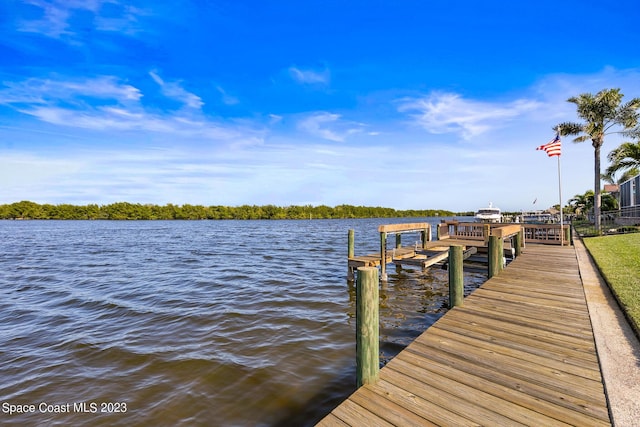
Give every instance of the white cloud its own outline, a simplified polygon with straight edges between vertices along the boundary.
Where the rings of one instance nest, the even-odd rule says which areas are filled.
[[[330,80],[330,74],[329,70],[325,68],[324,70],[320,71],[312,70],[308,69],[306,70],[293,66],[288,69],[291,77],[297,82],[303,84],[328,84]]]
[[[187,91],[177,82],[166,82],[159,76],[157,72],[152,71],[148,73],[152,78],[160,87],[163,94],[167,97],[178,101],[193,109],[199,109],[205,104],[200,97]]]
[[[17,111],[34,117],[43,122],[66,127],[104,131],[148,131],[178,135],[185,137],[195,137],[255,144],[261,142],[263,131],[256,130],[249,124],[237,124],[218,122],[203,115],[199,108],[203,104],[200,98],[184,90],[178,84],[165,82],[155,73],[150,73],[152,78],[160,85],[163,94],[186,104],[191,108],[163,113],[156,108],[149,110],[140,101],[143,95],[139,89],[121,81],[113,76],[102,76],[91,79],[45,79],[33,78],[20,82],[4,82],[4,88],[0,90],[0,103],[12,107]]]
[[[140,19],[139,18],[147,15],[147,12],[139,8],[126,4],[115,1],[111,1],[110,4],[118,6],[116,7],[117,13],[108,15],[104,14],[97,14],[94,19],[95,28],[98,30],[108,32],[117,32],[120,34],[124,34],[132,36],[142,32],[139,23]]]
[[[36,107],[29,109],[22,109],[21,112],[31,115],[45,122],[57,125],[96,130],[112,130],[116,131],[129,130],[148,130],[160,132],[168,132],[172,130],[170,124],[141,112],[135,113],[131,111],[119,108],[105,107],[101,107],[93,109],[75,110],[58,107]]]
[[[101,76],[90,79],[76,79],[66,80],[51,78],[31,78],[21,82],[3,82],[5,88],[0,90],[0,104],[44,104],[61,100],[75,104],[80,104],[84,98],[89,97],[106,100],[111,99],[119,103],[138,102],[142,96],[140,90],[128,84],[120,82],[115,76]]]
[[[298,128],[314,136],[333,141],[340,142],[345,141],[348,136],[362,132],[363,124],[354,122],[341,120],[341,115],[327,112],[316,112],[299,121]]]
[[[236,128],[232,126],[219,124],[203,119],[192,119],[176,116],[170,116],[166,117],[152,114],[142,110],[134,111],[120,108],[108,107],[99,107],[94,109],[74,110],[57,107],[35,107],[19,111],[33,116],[44,122],[56,125],[102,131],[147,131],[177,135],[188,138],[203,138],[215,140],[251,142],[253,145],[262,139],[262,132],[246,128]]]
[[[224,104],[229,105],[235,105],[240,103],[239,99],[228,94],[222,87],[218,86],[217,85],[216,89],[222,96],[222,100]]]
[[[37,20],[24,20],[19,22],[18,31],[39,33],[54,38],[58,38],[66,34],[72,34],[67,28],[70,12],[68,8],[60,5],[38,0],[30,0],[27,2],[34,6],[41,8],[43,14],[41,19]]]
[[[43,15],[38,19],[22,19],[18,18],[17,29],[23,32],[37,33],[49,37],[59,39],[66,39],[74,43],[79,43],[79,34],[88,26],[99,31],[113,31],[123,34],[131,35],[137,32],[138,17],[144,14],[142,10],[131,6],[118,0],[26,0],[27,3],[39,9]],[[73,27],[73,20],[79,18],[86,18],[87,13],[91,13],[89,22],[83,22],[82,31]]]
[[[280,115],[272,114],[270,114],[268,115],[269,119],[269,124],[273,125],[282,121],[283,117]]]
[[[540,103],[530,100],[517,100],[505,103],[495,103],[465,99],[455,93],[434,92],[427,96],[418,98],[405,98],[400,100],[399,111],[409,113],[416,123],[428,131],[435,134],[458,132],[466,139],[470,138],[502,126],[503,122],[514,118],[540,107]]]

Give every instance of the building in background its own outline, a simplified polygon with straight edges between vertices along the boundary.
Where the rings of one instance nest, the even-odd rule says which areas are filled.
[[[620,184],[620,221],[626,224],[640,223],[640,175],[636,175],[636,176]]]

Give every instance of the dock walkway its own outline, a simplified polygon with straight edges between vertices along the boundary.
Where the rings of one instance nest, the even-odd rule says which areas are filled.
[[[445,425],[465,426],[480,425],[533,425],[537,426],[576,425],[602,426],[611,425],[591,324],[574,247],[527,245],[526,251],[498,275],[491,278],[464,300],[464,304],[449,311],[383,368],[378,383],[361,387],[320,422],[319,426],[384,426]]]

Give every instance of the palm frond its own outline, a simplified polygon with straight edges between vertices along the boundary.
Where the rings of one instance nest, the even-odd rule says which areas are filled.
[[[611,164],[607,169],[607,173],[613,174],[619,171],[624,171],[640,167],[640,143],[634,143],[626,142],[610,152],[607,157]]]
[[[626,129],[637,127],[640,116],[638,110],[640,107],[640,98],[635,98],[622,105],[618,110],[616,114],[616,122],[622,126]]]
[[[618,180],[619,184],[628,180],[636,176],[640,173],[639,169],[634,167],[634,168],[629,169],[622,174]]]
[[[557,132],[562,136],[573,135],[577,135],[583,132],[585,126],[579,123],[569,122],[564,122],[554,126],[553,130]]]
[[[633,129],[622,131],[621,133],[623,136],[628,137],[635,139],[640,140],[640,126],[636,126],[632,128]]]

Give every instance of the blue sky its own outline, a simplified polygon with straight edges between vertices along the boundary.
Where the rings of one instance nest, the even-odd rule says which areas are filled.
[[[558,202],[557,161],[534,148],[553,139],[552,126],[563,121],[576,121],[575,106],[565,101],[571,96],[612,87],[621,88],[626,100],[640,95],[640,36],[637,0],[603,1],[366,1],[239,1],[3,0],[0,11],[0,203],[30,200],[40,203],[105,204],[122,200],[134,203],[226,205],[257,204],[293,205],[348,204],[413,209],[474,210],[490,202],[506,210],[545,208]],[[593,187],[593,150],[589,143],[576,144],[564,139],[561,161],[564,201]],[[623,140],[607,138],[603,150],[603,169],[607,154]]]

